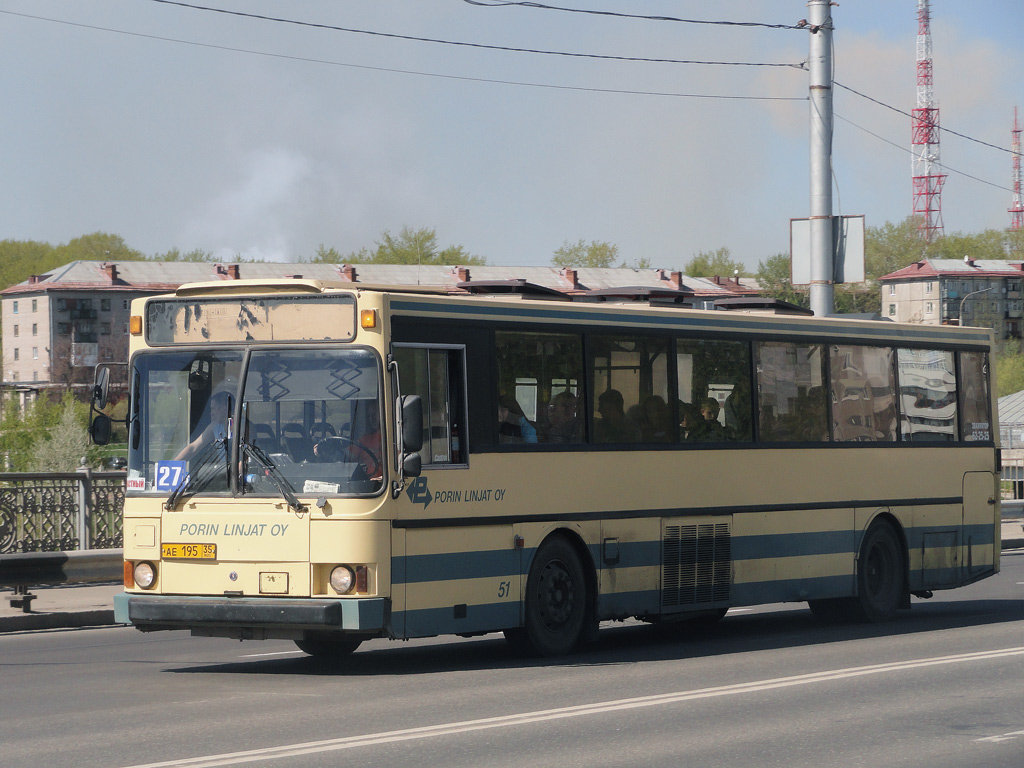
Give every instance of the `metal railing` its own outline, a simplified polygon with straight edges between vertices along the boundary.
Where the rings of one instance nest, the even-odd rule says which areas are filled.
[[[126,473],[122,471],[98,472],[84,469],[68,473],[0,473],[0,554],[32,552],[66,552],[80,550],[120,548],[123,543],[121,517],[124,499]]]

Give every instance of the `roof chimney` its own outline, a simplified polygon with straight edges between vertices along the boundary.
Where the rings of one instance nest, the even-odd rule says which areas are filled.
[[[348,264],[340,265],[339,272],[341,279],[348,282],[357,282],[356,270],[354,266]]]
[[[102,271],[106,274],[111,284],[118,282],[118,271],[116,263],[103,262],[101,266]]]
[[[215,273],[223,279],[236,280],[240,279],[240,268],[238,264],[232,264],[226,265],[218,264],[215,268]]]
[[[569,285],[570,289],[575,290],[579,290],[578,274],[578,270],[568,267],[560,269],[559,274]]]
[[[30,275],[28,279],[28,284],[33,285],[38,284],[41,280],[41,276],[37,275]]]
[[[457,282],[462,283],[471,281],[470,271],[469,267],[457,266],[453,268],[452,272],[457,278]]]
[[[658,276],[659,280],[669,283],[670,287],[675,290],[680,290],[683,288],[682,277],[682,272],[678,271],[674,271],[668,272],[664,269],[658,269]]]

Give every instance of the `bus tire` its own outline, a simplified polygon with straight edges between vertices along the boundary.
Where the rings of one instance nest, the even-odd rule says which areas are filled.
[[[513,646],[540,656],[554,656],[568,654],[581,640],[587,613],[587,583],[582,563],[575,549],[565,537],[556,535],[545,540],[538,549],[531,565],[526,586],[523,627],[506,631],[506,637]]]
[[[856,608],[860,619],[871,622],[880,622],[890,620],[904,603],[906,586],[903,547],[899,537],[891,524],[884,520],[876,520],[868,529],[863,540],[857,569],[857,588]]]
[[[303,652],[320,660],[331,661],[338,661],[352,654],[361,644],[361,640],[348,640],[318,636],[308,636],[303,639],[294,641],[297,647]]]

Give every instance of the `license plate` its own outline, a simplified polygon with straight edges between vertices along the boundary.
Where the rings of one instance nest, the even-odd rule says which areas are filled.
[[[216,560],[216,545],[211,543],[190,544],[174,543],[164,543],[161,547],[161,555],[163,559],[206,560]]]

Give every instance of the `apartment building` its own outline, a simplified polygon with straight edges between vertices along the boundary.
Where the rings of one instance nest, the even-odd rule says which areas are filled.
[[[899,322],[931,324],[960,324],[994,328],[997,341],[1020,345],[1024,307],[1024,264],[1018,261],[990,260],[976,260],[968,257],[963,260],[939,259],[924,259],[880,278],[882,317]]]

